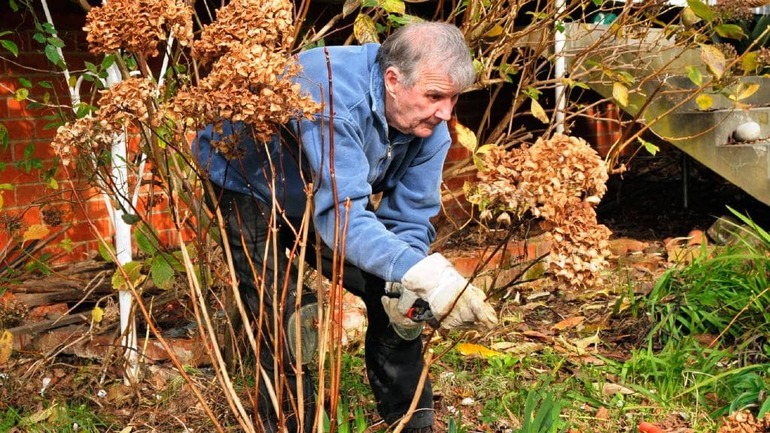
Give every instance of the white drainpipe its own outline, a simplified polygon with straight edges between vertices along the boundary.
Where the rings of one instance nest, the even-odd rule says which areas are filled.
[[[565,77],[566,69],[566,59],[564,55],[564,51],[566,40],[566,34],[558,29],[559,25],[562,22],[557,19],[556,24],[554,46],[555,61],[554,66],[554,72],[558,82],[555,88],[555,99],[556,103],[555,110],[555,120],[556,132],[563,133],[565,128],[566,94],[564,85],[560,80]],[[555,2],[557,18],[565,12],[565,0],[556,0]]]

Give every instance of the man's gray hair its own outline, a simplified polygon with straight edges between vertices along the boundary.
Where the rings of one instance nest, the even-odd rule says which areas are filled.
[[[397,29],[383,42],[377,57],[383,74],[388,67],[392,66],[398,69],[404,77],[401,83],[410,88],[417,82],[420,67],[426,67],[432,69],[438,69],[449,75],[456,86],[461,89],[465,89],[474,83],[476,79],[476,73],[470,51],[462,34],[456,26],[441,22],[417,22]]]

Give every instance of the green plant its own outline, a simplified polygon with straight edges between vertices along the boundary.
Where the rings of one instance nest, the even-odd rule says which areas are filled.
[[[18,412],[13,408],[7,408],[0,418],[0,431],[23,431],[33,433],[65,433],[109,431],[111,425],[99,417],[90,405],[71,402],[55,402],[35,412],[27,414]]]
[[[657,324],[652,331],[664,342],[669,339],[680,340],[686,336],[705,334],[714,336],[713,346],[719,338],[728,338],[727,344],[736,344],[740,352],[749,348],[761,348],[770,335],[770,290],[770,259],[767,254],[769,235],[748,218],[732,211],[745,222],[745,226],[736,228],[736,235],[741,240],[738,244],[709,251],[703,249],[687,267],[669,269],[657,282],[646,302],[652,321]],[[750,239],[759,239],[761,242],[751,242]]]
[[[522,427],[518,431],[518,433],[551,433],[562,431],[564,424],[560,417],[562,405],[560,400],[553,391],[548,390],[551,381],[547,379],[541,382],[537,382],[533,387],[528,390],[527,396],[524,407]]]

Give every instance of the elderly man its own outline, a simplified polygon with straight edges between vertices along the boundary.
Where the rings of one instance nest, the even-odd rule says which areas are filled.
[[[425,22],[407,25],[393,32],[382,45],[345,46],[310,49],[298,55],[303,69],[296,81],[318,102],[324,104],[324,112],[311,119],[293,120],[281,135],[269,143],[255,143],[247,125],[226,123],[223,131],[215,132],[211,126],[199,134],[196,152],[216,191],[215,201],[225,215],[241,295],[257,323],[261,323],[260,365],[274,382],[285,380],[291,392],[286,392],[278,409],[270,399],[269,385],[260,381],[259,415],[265,431],[310,431],[314,412],[313,381],[304,373],[301,388],[297,384],[294,361],[297,271],[286,258],[286,250],[296,251],[300,219],[307,205],[307,186],[312,183],[312,229],[323,240],[322,271],[329,276],[334,251],[339,256],[344,238],[344,288],[361,297],[367,306],[368,324],[365,343],[366,370],[381,415],[388,424],[398,423],[405,414],[415,393],[420,392],[417,409],[406,424],[406,432],[433,432],[432,388],[429,379],[419,391],[418,384],[423,367],[421,323],[411,320],[410,306],[421,298],[444,329],[473,326],[492,327],[498,320],[481,290],[469,284],[440,254],[428,252],[436,233],[429,220],[440,211],[440,185],[443,163],[451,142],[447,124],[459,94],[476,80],[470,52],[459,29],[446,23]],[[235,137],[241,149],[240,157],[227,160],[209,144],[224,137]],[[283,313],[281,329],[274,329],[274,311]],[[315,266],[316,258],[311,245],[305,262]],[[382,193],[377,207],[370,202],[373,194]],[[312,336],[302,335],[299,341],[312,343]],[[303,307],[302,317],[314,307]],[[274,365],[283,365],[282,372],[276,372]],[[301,412],[297,402],[306,404]]]

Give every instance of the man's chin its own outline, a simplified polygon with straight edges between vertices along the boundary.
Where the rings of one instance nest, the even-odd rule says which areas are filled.
[[[421,138],[426,138],[432,135],[434,131],[435,127],[434,125],[428,126],[421,125],[413,130],[413,135],[414,135]]]

